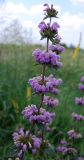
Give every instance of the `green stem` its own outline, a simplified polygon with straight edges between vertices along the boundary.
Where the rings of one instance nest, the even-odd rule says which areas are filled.
[[[46,69],[45,63],[42,67],[42,82],[44,82],[45,72],[45,67]],[[43,103],[44,93],[42,93],[41,96],[41,100],[40,104],[39,109],[42,107]],[[47,46],[46,51],[48,52],[49,39],[47,37]]]

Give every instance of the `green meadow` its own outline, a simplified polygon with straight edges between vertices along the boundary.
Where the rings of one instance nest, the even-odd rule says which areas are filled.
[[[35,64],[32,54],[33,50],[39,47],[44,48],[42,46],[38,45],[23,45],[19,46],[13,45],[0,45],[0,160],[7,160],[7,157],[11,154],[13,145],[12,136],[12,132],[13,134],[14,130],[21,126],[25,126],[27,130],[29,126],[29,125],[23,118],[21,114],[22,109],[29,104],[38,104],[39,102],[38,96],[37,96],[32,93],[30,98],[28,98],[26,93],[29,86],[28,83],[28,79],[41,74],[42,69],[40,65]],[[56,113],[56,118],[53,123],[52,125],[53,129],[53,132],[48,135],[47,133],[47,136],[50,140],[55,145],[57,140],[56,133],[59,131],[65,133],[69,130],[71,129],[75,129],[76,131],[81,133],[84,137],[84,122],[76,122],[72,120],[71,115],[72,112],[76,112],[76,113],[84,115],[84,108],[76,105],[74,101],[75,97],[78,97],[82,95],[78,88],[78,84],[80,83],[80,77],[84,75],[84,50],[81,50],[75,62],[72,61],[72,54],[70,49],[66,49],[65,53],[62,54],[61,57],[63,64],[63,65],[62,69],[58,70],[51,69],[49,70],[46,66],[46,75],[54,73],[53,74],[58,78],[62,78],[63,82],[63,83],[60,88],[60,93],[58,97],[60,101],[60,105],[55,109]],[[76,145],[80,152],[80,155],[84,155],[84,138],[81,140]]]

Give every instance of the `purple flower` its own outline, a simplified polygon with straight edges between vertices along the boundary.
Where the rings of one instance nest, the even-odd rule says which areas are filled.
[[[60,144],[65,145],[67,144],[67,141],[66,140],[62,140],[61,139]]]
[[[58,30],[58,28],[60,28],[59,24],[56,22],[54,22],[51,27],[51,30],[55,32],[59,31]]]
[[[44,4],[45,10],[44,8],[44,12],[45,16],[44,19],[53,17],[57,17],[58,11],[57,13],[56,9],[53,8],[53,4],[51,4],[50,8],[48,4]]]
[[[55,117],[55,113],[51,113],[42,108],[39,109],[35,106],[37,105],[33,105],[26,107],[22,112],[22,114],[30,123],[35,122],[36,123],[40,123],[45,125],[47,123],[51,123],[54,117]]]
[[[78,105],[84,106],[84,97],[79,97],[75,98],[75,103]]]
[[[52,25],[49,23],[46,24],[43,20],[42,22],[39,22],[41,23],[37,26],[39,27],[42,38],[47,38],[45,37],[51,38],[51,37],[55,38],[56,37],[58,32],[58,28],[60,27],[58,23],[56,22],[55,21]]]
[[[40,28],[40,32],[44,32],[47,27],[44,21],[40,22],[41,23],[37,26]]]
[[[50,107],[55,107],[59,105],[59,103],[58,99],[56,99],[52,98],[54,97],[44,96],[43,102],[44,104],[49,106]]]
[[[29,82],[33,90],[37,93],[45,93],[50,92],[56,94],[60,93],[59,92],[58,88],[57,87],[61,85],[62,81],[61,79],[57,79],[55,78],[51,75],[48,77],[44,77],[44,83],[42,80],[42,76],[35,77],[29,80]]]
[[[40,22],[38,26],[40,30],[40,33],[46,32],[47,31],[51,31],[50,23],[47,23],[47,24],[43,21],[41,22]],[[44,34],[45,34],[46,33],[44,33]]]
[[[32,149],[32,154],[35,155],[37,150],[36,149]]]
[[[34,59],[35,57],[36,62],[43,64],[44,64],[55,67],[55,68],[59,68],[63,65],[62,64],[60,61],[60,56],[51,51],[49,52],[39,50],[41,49],[36,49],[33,53]]]
[[[17,156],[18,156],[19,160],[22,160],[23,155],[23,151],[21,150],[20,150]]]
[[[53,88],[51,91],[51,93],[56,94],[56,95],[60,93],[60,90],[56,88]]]
[[[25,142],[24,139],[27,138],[28,134],[28,131],[24,132],[24,130],[25,129],[21,128],[19,130],[14,132],[13,135],[13,139],[15,144],[18,149],[19,147],[19,151],[17,155],[18,157],[18,158],[22,160],[22,159],[24,152],[28,151],[27,150],[27,144],[23,143]]]
[[[63,154],[61,155],[74,154],[77,152],[75,148],[70,148],[69,146],[69,148],[61,146],[58,146],[56,149],[57,152]]]
[[[44,9],[44,11],[48,11],[50,9],[48,4],[44,4],[43,6],[47,8]]]
[[[64,47],[59,44],[55,44],[57,45],[50,45],[49,48],[50,50],[57,53],[58,54],[63,53],[65,51]]]
[[[42,142],[41,138],[38,138],[35,136],[32,137],[33,143],[33,148],[35,149],[39,149],[41,145],[41,140]]]
[[[57,67],[60,69],[62,66],[62,62],[57,62]]]
[[[84,116],[73,112],[72,114],[72,118],[77,121],[84,121]]]
[[[82,84],[80,84],[79,87],[80,90],[83,91],[84,91],[84,85]]]
[[[69,139],[77,139],[82,138],[82,135],[81,134],[74,131],[75,130],[71,130],[67,132],[67,133],[69,137]]]
[[[63,154],[66,148],[67,147],[59,146],[56,148],[56,150],[58,153],[62,153]]]
[[[69,154],[73,155],[71,154],[75,155],[77,152],[78,151],[74,148],[69,148],[71,147],[67,148],[66,148],[63,153],[63,154],[67,155],[66,154],[68,155]]]
[[[46,3],[42,6],[48,7],[50,6]]]
[[[20,141],[21,137],[25,137],[26,135],[26,133],[25,133],[23,128],[20,128],[19,130],[13,133],[13,138],[15,145],[19,145],[21,142]]]
[[[25,143],[23,146],[23,151],[25,152],[27,149],[27,145]]]

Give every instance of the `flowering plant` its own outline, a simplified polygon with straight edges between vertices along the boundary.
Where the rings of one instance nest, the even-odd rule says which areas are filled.
[[[43,51],[39,49],[36,49],[32,54],[36,62],[36,63],[40,64],[42,68],[42,72],[40,76],[35,77],[31,79],[29,79],[28,83],[29,83],[34,93],[40,96],[40,101],[38,105],[31,104],[26,107],[25,108],[22,112],[23,117],[30,123],[30,127],[28,131],[26,131],[22,128],[19,128],[19,130],[14,132],[13,135],[14,144],[15,144],[17,151],[16,159],[23,160],[26,152],[27,152],[38,158],[43,157],[46,159],[50,156],[49,154],[49,150],[52,150],[52,146],[48,140],[46,138],[45,133],[48,132],[52,131],[51,126],[52,121],[55,119],[55,112],[51,112],[47,110],[52,109],[58,106],[59,105],[59,101],[56,97],[51,97],[52,94],[56,95],[60,93],[59,87],[62,83],[62,79],[56,79],[52,74],[47,77],[45,76],[46,72],[45,71],[47,67],[51,68],[58,69],[62,67],[62,63],[61,61],[60,54],[64,52],[64,48],[60,43],[61,38],[58,34],[59,24],[56,22],[52,23],[52,17],[57,18],[58,13],[54,8],[52,4],[50,8],[48,4],[44,4],[45,9],[44,10],[44,15],[45,15],[44,19],[38,26],[40,30],[41,38],[41,40],[45,38],[47,39],[47,43],[46,50]],[[69,148],[65,147],[63,154],[72,153],[76,152],[73,148]],[[48,18],[49,19],[49,23],[45,24],[44,20]],[[58,149],[54,148],[53,151],[57,151],[60,152],[60,151],[59,147]],[[49,45],[50,40],[51,41],[51,45]]]

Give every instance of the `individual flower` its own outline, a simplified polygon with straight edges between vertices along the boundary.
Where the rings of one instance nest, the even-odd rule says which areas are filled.
[[[49,142],[47,140],[43,139],[40,137],[41,138],[34,136],[36,135],[32,136],[32,146],[31,150],[33,155],[37,155],[36,154],[38,155],[40,151],[44,149],[45,151],[45,149],[50,147],[49,144]]]
[[[41,33],[49,29],[50,29],[50,24],[49,23],[47,24],[43,21],[41,22],[40,22],[38,26],[40,30],[40,34]]]
[[[23,117],[27,119],[30,123],[36,123],[45,125],[46,123],[49,124],[51,123],[55,116],[55,113],[51,113],[47,111],[43,108],[38,109],[36,106],[37,105],[30,105],[32,106],[25,107],[25,108],[22,112]]]
[[[35,136],[32,136],[33,145],[33,149],[39,149],[41,145],[42,141],[42,139]]]
[[[47,30],[47,27],[44,21],[40,22],[41,23],[37,26],[40,28],[40,32],[44,32],[45,30],[46,28]]]
[[[56,22],[55,22],[51,25],[51,29],[52,31],[57,33],[58,28],[60,28],[59,24]]]
[[[44,96],[43,102],[44,104],[49,106],[50,107],[55,107],[59,105],[59,103],[58,99],[56,99],[52,98],[54,97]]]
[[[75,102],[77,105],[84,106],[84,97],[77,97],[76,99],[75,97]]]
[[[42,74],[41,76],[35,77],[29,80],[29,83],[34,91],[37,93],[45,93],[50,92],[55,94],[59,94],[59,89],[57,88],[61,85],[62,81],[61,79],[57,79],[53,77],[53,75],[48,76],[50,77],[44,77],[44,80],[42,80]]]
[[[82,138],[82,135],[81,134],[74,131],[75,130],[71,130],[67,132],[67,133],[69,137],[69,139],[77,139]]]
[[[44,11],[48,11],[50,8],[48,4],[46,2],[43,6],[45,7]]]
[[[78,114],[73,112],[72,114],[72,118],[77,121],[84,121],[84,116],[80,114]]]
[[[24,132],[24,130],[25,129],[21,128],[19,130],[13,133],[13,138],[15,145],[19,150],[17,156],[19,159],[19,160],[23,160],[22,159],[24,152],[28,151],[27,150],[27,144],[24,142],[26,142],[25,139],[26,139],[28,135],[28,131]]]
[[[56,52],[56,54],[59,54],[64,52],[65,51],[64,47],[59,44],[55,44],[57,45],[50,45],[49,48],[51,51]]]
[[[79,84],[79,89],[82,91],[84,91],[84,85],[83,84]]]
[[[60,62],[60,56],[55,54],[55,53],[51,51],[50,52],[44,51],[39,50],[41,49],[36,49],[33,53],[33,55],[36,61],[37,62],[41,64],[45,64],[51,67],[58,68],[60,68],[62,66],[62,62]]]
[[[21,128],[19,130],[14,132],[13,135],[13,139],[16,146],[20,146],[19,145],[21,142],[21,140],[28,136],[28,131],[24,132],[24,130],[25,129]]]

